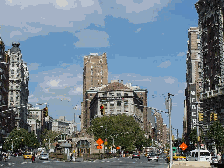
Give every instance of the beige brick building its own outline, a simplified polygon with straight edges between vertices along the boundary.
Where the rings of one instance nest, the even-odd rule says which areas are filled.
[[[96,53],[90,53],[90,55],[86,56],[84,56],[84,60],[83,77],[83,101],[81,104],[82,109],[81,112],[81,130],[84,129],[85,129],[89,126],[90,120],[90,116],[89,111],[88,109],[90,105],[90,101],[86,101],[88,98],[86,94],[86,91],[91,89],[89,88],[100,87],[103,85],[109,84],[108,83],[108,74],[107,57],[106,53],[102,53],[104,54],[98,56],[98,54]]]

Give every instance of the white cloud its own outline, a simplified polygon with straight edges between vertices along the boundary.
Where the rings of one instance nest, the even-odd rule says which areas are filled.
[[[175,82],[175,79],[173,79],[169,77],[169,78],[163,80],[167,83],[172,84]]]
[[[22,35],[22,33],[21,32],[17,30],[18,31],[12,31],[10,34],[10,38],[11,38],[18,35]]]
[[[2,13],[16,13],[16,17],[13,15],[6,15],[1,18],[2,32],[2,38],[6,45],[10,45],[12,41],[22,41],[34,36],[46,35],[50,32],[62,32],[67,31],[73,33],[78,33],[76,32],[87,28],[91,24],[97,25],[99,27],[105,26],[105,17],[110,15],[116,18],[124,18],[135,24],[144,23],[155,21],[159,11],[168,4],[171,0],[162,0],[164,1],[156,0],[141,0],[140,3],[136,3],[136,0],[123,0],[109,1],[87,0],[37,0],[39,1],[31,0],[2,0],[0,3],[0,8]],[[103,43],[98,46],[108,46],[109,42],[105,40],[99,41]],[[91,39],[97,34],[93,31],[90,31],[92,35],[87,37]],[[100,34],[107,39],[108,35],[106,33]],[[83,41],[83,43],[76,44],[82,46],[87,41]]]
[[[86,29],[84,30],[83,30],[77,33],[74,34],[78,37],[79,41],[74,44],[77,47],[108,47],[109,45],[109,40],[108,42],[109,36],[106,32],[94,30]]]
[[[139,28],[134,32],[137,33],[141,31],[141,28]]]
[[[56,0],[57,5],[61,7],[64,7],[68,5],[68,2],[65,0]]]
[[[179,90],[178,93],[184,93],[184,91],[183,90]]]
[[[178,56],[183,56],[187,54],[185,52],[181,52],[176,55]]]
[[[163,62],[158,66],[156,67],[165,68],[166,68],[170,66],[171,64],[171,63],[168,59],[168,61]]]

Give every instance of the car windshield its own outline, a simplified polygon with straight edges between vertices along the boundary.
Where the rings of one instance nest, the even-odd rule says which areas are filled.
[[[49,154],[40,154],[43,156],[47,156]]]
[[[154,154],[150,154],[150,156],[157,156]]]
[[[138,155],[138,153],[134,153],[134,155]]]
[[[23,155],[31,155],[31,153],[26,153]]]

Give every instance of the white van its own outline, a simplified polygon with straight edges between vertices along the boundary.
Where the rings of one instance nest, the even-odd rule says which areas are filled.
[[[211,154],[208,150],[204,150],[200,149],[200,161],[207,161],[211,162]],[[190,156],[188,158],[189,161],[197,161],[198,159],[198,149],[194,149],[196,150],[192,150],[190,153]]]

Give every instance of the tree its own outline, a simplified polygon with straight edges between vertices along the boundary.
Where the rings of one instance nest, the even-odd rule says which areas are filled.
[[[37,139],[35,134],[32,132],[33,133],[28,133],[28,131],[22,128],[17,129],[16,127],[15,129],[10,132],[9,136],[4,142],[3,150],[12,150],[12,145],[13,147],[13,151],[17,151],[19,149],[25,149],[27,147],[34,148],[39,147],[39,143]]]
[[[210,127],[209,131],[207,133],[207,137],[208,135],[209,139],[215,142],[216,150],[217,148],[218,152],[222,149],[222,147],[224,144],[224,131],[222,126],[220,122],[219,121],[215,121]]]
[[[109,146],[113,146],[113,141],[115,146],[121,146],[123,150],[124,149],[128,150],[129,151],[133,150],[136,148],[141,149],[144,142],[148,143],[145,139],[144,133],[141,129],[139,125],[132,116],[128,116],[124,114],[118,114],[120,115],[112,116],[105,116],[96,118],[91,121],[91,125],[88,129],[87,132],[94,135],[96,141],[99,137],[100,138],[104,141],[106,138]]]
[[[41,140],[43,143],[41,144],[45,145],[45,143],[49,143],[49,139],[50,139],[50,143],[54,143],[57,138],[57,136],[61,134],[61,132],[58,132],[50,130],[44,129],[44,130],[41,135]]]
[[[191,130],[189,137],[191,142],[193,142],[193,144],[197,143],[197,129],[195,128]]]

